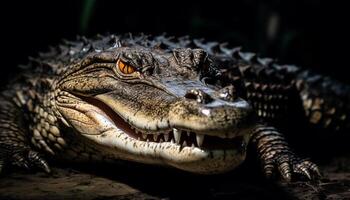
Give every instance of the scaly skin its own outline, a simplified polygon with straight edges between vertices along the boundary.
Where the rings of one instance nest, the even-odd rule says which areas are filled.
[[[293,153],[282,135],[274,126],[279,126],[281,120],[299,114],[313,124],[336,129],[347,128],[348,96],[348,87],[321,77],[317,80],[306,74],[296,67],[275,65],[270,59],[261,59],[250,53],[243,53],[236,48],[230,49],[219,43],[204,43],[200,40],[191,40],[187,38],[168,38],[164,36],[150,37],[141,35],[135,37],[108,35],[92,39],[80,38],[75,42],[68,42],[34,59],[12,83],[1,93],[0,114],[0,167],[7,164],[26,168],[38,167],[50,173],[48,165],[43,156],[53,156],[57,159],[80,162],[128,160],[144,163],[166,165],[193,172],[205,174],[222,173],[235,168],[245,160],[247,143],[252,143],[256,149],[265,173],[269,177],[279,170],[284,179],[289,180],[296,174],[301,174],[311,179],[320,176],[317,166],[310,161],[300,158]],[[332,88],[338,88],[337,92],[331,92]]]

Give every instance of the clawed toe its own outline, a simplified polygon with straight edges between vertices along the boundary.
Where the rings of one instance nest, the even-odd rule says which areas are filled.
[[[304,160],[297,161],[294,165],[294,172],[302,175],[307,177],[310,180],[317,179],[321,177],[321,174],[316,164],[315,164],[308,160],[304,159]]]
[[[30,169],[40,169],[47,173],[51,173],[51,170],[47,162],[42,157],[38,152],[31,150],[28,150],[24,151],[18,152],[13,155],[11,159],[12,165],[29,170]]]
[[[34,151],[30,151],[28,154],[28,159],[33,166],[38,168],[41,169],[47,173],[51,173],[51,169],[50,169],[48,164],[40,155],[40,154]]]

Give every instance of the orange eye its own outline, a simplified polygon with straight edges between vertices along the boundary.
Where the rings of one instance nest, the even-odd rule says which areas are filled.
[[[119,71],[123,73],[124,74],[131,74],[137,70],[133,67],[134,66],[129,65],[126,63],[120,60],[118,60],[117,65],[119,69]]]

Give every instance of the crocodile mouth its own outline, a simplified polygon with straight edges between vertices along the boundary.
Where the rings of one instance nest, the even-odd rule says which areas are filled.
[[[182,148],[186,147],[199,148],[204,150],[221,149],[228,149],[237,148],[240,144],[241,146],[242,136],[226,135],[214,136],[203,133],[197,133],[192,131],[174,127],[164,128],[156,131],[140,129],[133,125],[129,123],[117,113],[109,106],[101,100],[91,97],[79,97],[88,103],[98,108],[106,114],[115,125],[118,128],[128,135],[129,137],[142,142],[169,143],[176,145]]]
[[[90,97],[64,92],[56,97],[58,110],[62,116],[62,120],[67,126],[74,127],[75,131],[80,134],[82,141],[90,142],[99,153],[110,160],[126,160],[149,164],[163,165],[170,166],[186,171],[203,174],[209,174],[222,173],[231,170],[243,162],[245,158],[247,144],[250,138],[249,129],[250,126],[244,127],[225,126],[226,121],[216,129],[210,129],[202,128],[200,123],[195,124],[196,129],[184,128],[180,128],[190,124],[189,120],[181,120],[178,127],[173,120],[160,121],[160,117],[154,120],[145,120],[143,113],[136,115],[126,107],[118,101],[118,96],[111,94],[102,94]],[[211,127],[210,124],[203,124],[204,127]],[[147,122],[153,124],[153,126],[147,126]],[[233,109],[240,109],[238,106]],[[145,126],[149,128],[139,128]]]

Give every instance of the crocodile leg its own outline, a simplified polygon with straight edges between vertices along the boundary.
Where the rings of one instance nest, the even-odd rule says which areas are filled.
[[[313,163],[307,159],[303,159],[298,157],[290,148],[282,134],[272,127],[262,125],[258,125],[253,131],[252,140],[253,144],[255,144],[258,155],[262,163],[262,167],[266,176],[269,178],[273,176],[276,169],[277,169],[284,179],[290,182],[294,173],[299,174],[305,176],[310,180],[319,178],[321,175],[317,166]]]
[[[30,148],[28,137],[26,135],[26,130],[24,127],[24,117],[19,107],[14,103],[5,98],[1,97],[0,100],[0,172],[5,165],[9,165],[16,166],[22,168],[28,169],[33,168],[38,168],[43,170],[48,173],[51,171],[47,163],[40,154]]]

